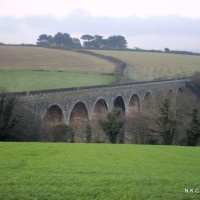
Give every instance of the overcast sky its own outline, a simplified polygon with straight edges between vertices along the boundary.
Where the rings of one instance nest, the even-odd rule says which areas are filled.
[[[173,49],[200,51],[200,0],[72,0],[0,0],[0,42],[9,43],[36,43],[37,38],[40,34],[44,33],[53,35],[58,32],[65,32],[70,33],[72,37],[79,37],[84,34],[97,34],[106,36],[113,35],[123,35],[127,38],[129,47],[133,48],[138,47],[148,49],[163,49],[166,47]]]

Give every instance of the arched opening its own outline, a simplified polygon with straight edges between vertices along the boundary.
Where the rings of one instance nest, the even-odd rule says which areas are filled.
[[[157,103],[158,101],[159,103],[163,101],[164,97],[163,93],[161,92],[163,91],[159,91],[156,96]]]
[[[99,99],[96,103],[93,110],[92,116],[92,120],[97,120],[105,118],[108,112],[108,108],[106,103],[105,100],[101,99]]]
[[[182,88],[179,88],[177,94],[178,95],[182,96],[183,95],[183,91]]]
[[[144,97],[143,106],[143,110],[149,110],[152,106],[152,96],[150,92],[147,92]]]
[[[113,109],[120,109],[124,115],[125,111],[125,106],[123,98],[120,96],[118,96],[115,100],[113,105]]]
[[[155,105],[154,104],[155,108],[160,108],[162,105],[164,98],[164,96],[162,92],[163,91],[159,91],[156,96],[155,99],[154,103]]]
[[[128,112],[128,116],[133,116],[140,111],[140,104],[138,96],[135,94],[133,95],[132,96],[129,103]]]
[[[150,92],[147,92],[144,97],[144,101],[151,101],[152,100],[152,96]]]
[[[72,128],[73,132],[73,140],[77,142],[81,142],[85,141],[86,137],[86,128],[89,123],[89,118],[87,108],[85,104],[81,102],[79,102],[75,104],[71,112],[69,122],[69,126]]]
[[[172,89],[170,89],[167,94],[167,99],[169,100],[170,104],[174,104],[174,93]]]
[[[59,125],[64,123],[64,117],[63,113],[61,109],[58,105],[54,105],[49,108],[48,109],[44,117],[44,123],[49,126],[54,126]]]
[[[94,142],[101,142],[106,140],[106,137],[104,133],[101,125],[100,120],[106,119],[106,117],[108,113],[108,108],[106,103],[104,99],[99,99],[95,104],[93,109],[92,116],[92,124],[91,122],[92,128],[92,137]]]
[[[86,107],[84,103],[80,102],[79,102],[77,103],[76,103],[71,112],[69,122],[70,126],[71,126],[75,129],[85,126],[88,122],[89,118],[88,116],[88,112]]]
[[[176,99],[176,105],[182,105],[184,98],[184,94],[182,88],[179,88],[177,92]]]
[[[167,98],[171,100],[172,98],[173,100],[174,95],[173,91],[174,90],[170,89],[167,94]]]

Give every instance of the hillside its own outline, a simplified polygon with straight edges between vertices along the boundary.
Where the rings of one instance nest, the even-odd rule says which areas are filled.
[[[109,84],[114,80],[112,73],[114,72],[115,66],[114,64],[108,61],[89,55],[79,53],[71,51],[50,49],[45,48],[33,47],[9,46],[0,46],[0,87],[4,88],[8,91],[25,91],[47,89],[51,89],[95,85]]]
[[[45,48],[33,47],[9,46],[0,46],[0,70],[41,70],[64,71],[83,72],[106,73],[112,73],[115,67],[112,63],[92,56],[64,50],[49,49]]]
[[[109,84],[113,82],[115,78],[111,75],[120,67],[115,58],[127,64],[127,66],[124,72],[125,78],[135,81],[142,81],[158,79],[179,78],[189,76],[196,71],[200,71],[200,56],[159,53],[124,51],[100,50],[93,50],[91,51],[97,54],[91,54],[86,51],[75,52],[75,51],[51,49],[35,47],[9,46],[0,46],[0,88],[2,87],[9,91],[25,91],[45,89],[50,89],[96,85]],[[98,54],[106,56],[108,57],[99,56]]]
[[[163,53],[138,52],[130,51],[119,51],[99,50],[94,50],[93,52],[104,55],[108,56],[112,56],[122,60],[122,61],[126,62],[128,66],[124,72],[125,76],[135,81],[152,80],[156,79],[173,78],[177,78],[189,76],[195,72],[200,70],[200,56],[184,55],[171,54]]]

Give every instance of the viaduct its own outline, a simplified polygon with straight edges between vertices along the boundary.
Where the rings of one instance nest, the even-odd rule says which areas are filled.
[[[77,126],[81,124],[86,123],[91,120],[101,119],[106,116],[106,114],[116,107],[120,108],[125,115],[133,115],[138,111],[143,109],[143,103],[148,100],[154,97],[162,96],[162,94],[173,94],[182,93],[186,91],[186,79],[179,80],[155,81],[150,82],[136,83],[131,83],[112,85],[98,86],[75,88],[62,89],[38,91],[33,91],[28,93],[24,93],[18,94],[18,97],[22,102],[26,108],[33,113],[36,117],[40,119],[42,123],[51,125],[64,124],[70,125]]]

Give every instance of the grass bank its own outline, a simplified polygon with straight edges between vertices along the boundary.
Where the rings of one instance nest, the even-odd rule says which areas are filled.
[[[1,153],[0,158],[0,199],[12,200],[16,199],[25,200],[29,199],[46,200],[57,199],[61,200],[86,199],[123,200],[142,199],[198,199],[200,194],[188,194],[184,192],[186,188],[200,188],[199,182],[200,178],[199,170],[200,164],[199,156],[200,152],[200,148],[182,147],[126,145],[93,144],[43,143],[0,143],[0,149]]]
[[[110,75],[104,75],[88,73],[65,72],[46,71],[0,71],[0,87],[2,87],[6,89],[6,90],[10,92],[27,91],[35,90],[52,89],[62,88],[77,87],[83,86],[98,85],[110,84],[114,79],[114,77]]]

